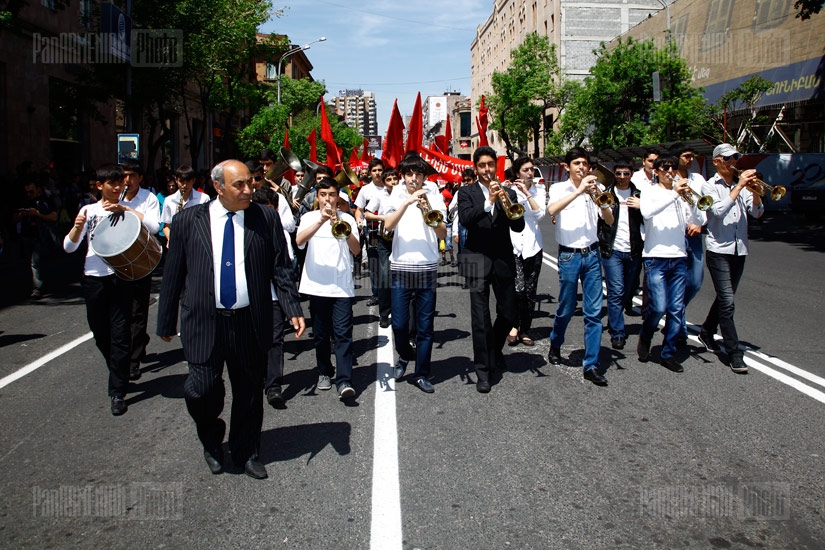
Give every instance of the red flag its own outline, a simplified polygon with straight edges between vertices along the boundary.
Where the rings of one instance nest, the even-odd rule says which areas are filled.
[[[479,146],[485,146],[489,145],[486,132],[488,124],[488,109],[485,105],[485,96],[482,94],[479,110],[479,115],[476,119],[479,135]]]
[[[445,136],[448,142],[451,142],[452,138],[451,117],[448,115],[446,122],[446,125]]]
[[[369,163],[371,156],[369,152],[369,143],[368,141],[365,137],[363,140],[363,149],[361,155],[361,161],[364,163]]]
[[[449,153],[449,143],[446,136],[435,136],[434,144],[438,151],[446,155],[450,154]]]
[[[351,167],[359,163],[359,160],[356,148],[357,147],[353,146],[352,149],[349,159],[349,163]]]
[[[422,144],[423,138],[423,123],[421,99],[420,91],[418,92],[410,122],[410,126],[408,130],[405,152],[413,151],[417,151]]]
[[[404,153],[403,133],[404,127],[403,121],[397,106],[397,100],[396,98],[388,127],[382,155],[382,160],[391,167],[396,168],[403,157]]]
[[[307,140],[310,145],[310,156],[309,160],[317,164],[317,150],[316,129],[313,128],[309,135],[308,134]]]
[[[325,142],[327,151],[326,165],[334,171],[341,163],[340,153],[334,139],[327,115],[325,105],[323,101],[323,97],[321,97],[321,107],[320,111],[321,121],[321,140]]]
[[[290,184],[294,185],[294,178],[295,174],[294,170],[290,169],[282,176],[290,182]],[[282,146],[288,149],[291,149],[289,138],[289,133],[288,128],[285,133],[284,141]]]

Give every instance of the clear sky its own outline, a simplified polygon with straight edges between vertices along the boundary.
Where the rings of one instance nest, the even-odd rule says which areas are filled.
[[[447,91],[456,91],[464,95],[470,95],[470,47],[478,25],[484,22],[492,12],[494,0],[291,0],[288,4],[273,0],[274,8],[284,8],[282,17],[271,19],[260,32],[286,34],[293,44],[303,45],[325,35],[326,41],[314,44],[305,52],[313,66],[313,79],[326,81],[327,100],[345,89],[361,89],[376,93],[379,135],[385,134],[394,101],[397,97],[401,114],[406,117],[412,113],[416,95],[420,90],[423,100],[429,95],[440,95]]]

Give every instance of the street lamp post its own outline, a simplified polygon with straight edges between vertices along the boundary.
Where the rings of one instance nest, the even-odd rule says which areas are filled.
[[[311,44],[324,41],[327,39],[322,36],[318,39],[310,42],[301,46],[297,46],[290,49],[282,55],[276,68],[277,80],[277,103],[281,105],[281,67],[286,58],[299,52],[310,49]]]

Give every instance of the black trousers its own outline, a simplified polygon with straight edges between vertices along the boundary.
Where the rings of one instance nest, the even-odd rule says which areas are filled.
[[[715,334],[718,326],[722,336],[726,353],[731,356],[735,355],[742,356],[743,352],[738,348],[739,340],[734,321],[734,314],[735,310],[734,297],[743,273],[747,256],[724,254],[706,251],[706,263],[717,295],[702,326],[702,330],[710,334]]]
[[[280,301],[273,301],[272,305],[273,313],[273,330],[272,345],[267,354],[267,363],[265,385],[265,389],[281,384],[284,371],[283,342],[283,333],[285,325],[285,315],[280,305]]]
[[[497,358],[503,348],[507,335],[516,322],[516,298],[514,278],[510,277],[499,277],[492,270],[487,277],[479,278],[473,278],[469,279],[472,337],[475,369],[478,376],[484,378],[495,367]],[[491,286],[496,299],[496,320],[492,323],[490,311],[490,290]]]
[[[213,450],[221,445],[225,431],[225,424],[219,417],[224,408],[225,392],[223,377],[223,368],[226,363],[233,394],[229,435],[229,446],[234,462],[242,465],[250,458],[258,455],[263,414],[263,387],[267,354],[260,348],[255,338],[251,312],[249,307],[238,310],[231,316],[216,314],[216,326],[215,345],[210,357],[205,364],[189,363],[189,374],[184,385],[184,395],[188,411],[195,422],[199,439],[206,450]]]
[[[138,367],[146,355],[146,351],[150,338],[147,331],[148,319],[148,315],[152,277],[149,275],[139,280],[131,283],[133,287],[133,294],[131,310],[132,319],[131,324],[131,339],[130,362],[131,367]]]
[[[108,396],[126,396],[129,380],[131,337],[131,312],[134,283],[118,279],[115,275],[103,277],[83,276],[82,285],[86,306],[88,324],[94,336],[96,346],[103,356],[109,370],[108,387]]]

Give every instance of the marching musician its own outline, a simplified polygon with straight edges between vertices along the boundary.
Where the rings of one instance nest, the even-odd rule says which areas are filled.
[[[392,238],[387,236],[385,229],[384,234],[379,236],[377,247],[379,268],[378,296],[379,306],[379,328],[388,328],[390,323],[391,305],[390,257],[392,250]],[[399,174],[394,168],[387,168],[382,174],[382,179],[384,186],[382,193],[374,194],[365,207],[364,215],[368,222],[385,222],[386,216],[390,210],[392,193],[399,181]]]
[[[190,165],[181,165],[175,172],[175,179],[179,190],[165,199],[160,221],[164,223],[163,232],[168,241],[170,236],[172,220],[176,214],[185,208],[193,207],[199,204],[210,202],[209,196],[193,188],[196,178],[196,172]]]
[[[446,209],[440,192],[430,193],[423,187],[425,176],[436,171],[418,155],[410,155],[399,163],[398,170],[405,183],[393,193],[384,221],[384,231],[395,231],[390,255],[392,316],[392,326],[395,345],[399,358],[394,367],[393,376],[397,382],[402,379],[410,360],[416,359],[415,373],[407,381],[426,393],[433,393],[434,389],[429,379],[433,340],[439,251],[439,240],[446,237]],[[415,351],[410,344],[410,301],[414,303],[416,337]]]
[[[296,242],[298,247],[307,249],[298,292],[309,296],[316,359],[319,375],[317,390],[330,390],[332,385],[333,368],[331,358],[330,340],[332,339],[336,361],[334,376],[339,398],[343,400],[354,399],[356,392],[352,385],[353,345],[353,327],[352,304],[355,296],[352,272],[353,256],[360,254],[360,245],[354,217],[339,210],[339,185],[333,178],[322,178],[316,185],[316,197],[318,208],[303,215],[297,230]]]
[[[82,285],[86,306],[87,320],[95,339],[95,344],[103,356],[109,370],[108,385],[111,414],[117,416],[124,414],[128,409],[125,401],[130,375],[130,354],[132,338],[131,327],[134,282],[122,280],[115,275],[115,271],[95,252],[92,246],[88,246],[86,255]],[[96,170],[96,184],[101,196],[100,201],[82,208],[75,219],[73,227],[65,237],[63,243],[64,250],[69,253],[76,251],[84,237],[91,243],[98,222],[112,215],[130,211],[143,220],[144,214],[119,202],[125,183],[125,172],[121,166],[107,163]]]
[[[716,291],[716,297],[702,326],[699,338],[709,351],[717,352],[722,350],[713,338],[718,327],[721,331],[725,350],[728,355],[731,371],[744,375],[748,370],[744,362],[734,321],[734,296],[743,273],[745,261],[748,251],[748,231],[747,214],[757,219],[763,215],[764,208],[760,195],[750,189],[758,180],[754,169],[739,171],[736,165],[741,156],[732,145],[724,143],[714,147],[713,160],[717,173],[702,187],[702,194],[712,196],[714,203],[707,212],[706,262]]]
[[[386,167],[380,158],[372,158],[367,166],[372,182],[362,187],[355,202],[356,210],[354,215],[360,229],[366,233],[364,240],[366,244],[368,267],[371,283],[372,295],[367,304],[368,308],[379,304],[378,292],[379,272],[379,264],[377,244],[377,222],[366,223],[365,212],[365,207],[374,195],[381,195],[384,191],[384,184],[381,176]]]
[[[133,284],[134,293],[132,307],[130,369],[129,380],[136,380],[141,377],[140,364],[146,354],[146,349],[150,339],[147,330],[149,305],[152,280],[151,275],[137,280]],[[140,163],[135,160],[129,159],[120,164],[124,169],[126,194],[121,204],[132,208],[139,216],[151,235],[158,234],[160,221],[160,205],[156,196],[141,186],[144,176]]]

